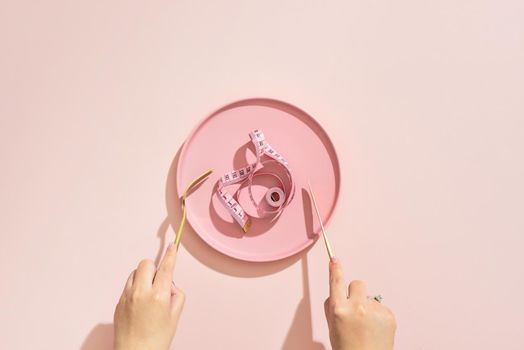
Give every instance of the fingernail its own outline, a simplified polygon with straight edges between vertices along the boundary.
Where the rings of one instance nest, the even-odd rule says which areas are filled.
[[[331,258],[331,263],[335,264],[339,262],[338,258],[334,257]]]
[[[166,251],[168,251],[172,250],[174,246],[173,242],[170,242],[167,247]]]

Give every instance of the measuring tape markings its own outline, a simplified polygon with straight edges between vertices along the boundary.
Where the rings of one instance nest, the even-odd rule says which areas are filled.
[[[217,196],[235,220],[242,228],[244,232],[248,232],[251,221],[250,218],[234,196],[227,192],[224,188],[231,185],[248,181],[248,190],[250,199],[262,216],[263,217],[274,213],[278,217],[286,206],[292,201],[295,193],[295,188],[289,165],[286,159],[269,145],[265,140],[264,133],[260,130],[253,130],[249,135],[256,151],[256,161],[242,168],[225,173],[217,182]],[[261,175],[265,175],[272,176],[278,179],[283,188],[273,187],[267,191],[265,196],[266,202],[275,210],[264,210],[256,203],[251,190],[253,178]],[[262,168],[258,167],[271,162],[275,162],[282,167],[285,171],[289,185],[285,186],[284,182],[281,177],[273,173],[261,172]],[[262,156],[267,156],[269,160],[262,160]]]

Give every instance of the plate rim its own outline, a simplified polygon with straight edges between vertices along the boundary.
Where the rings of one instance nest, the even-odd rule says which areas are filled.
[[[181,175],[180,168],[182,159],[184,159],[188,148],[188,141],[192,139],[197,132],[205,123],[216,115],[222,110],[226,110],[237,104],[249,104],[249,102],[264,101],[271,103],[286,105],[300,112],[311,119],[322,132],[324,133],[332,147],[335,160],[337,165],[336,171],[339,181],[338,187],[332,207],[331,214],[323,224],[328,227],[337,209],[342,185],[340,162],[338,154],[332,139],[317,119],[312,116],[304,110],[291,103],[279,99],[264,97],[249,97],[232,101],[213,110],[200,120],[192,129],[188,135],[184,140],[178,159],[176,166],[176,187],[179,198],[184,189],[181,184]],[[186,213],[186,218],[187,222],[199,237],[209,246],[218,252],[231,258],[242,261],[255,262],[270,262],[282,260],[296,255],[313,245],[319,238],[320,229],[316,232],[314,232],[315,238],[307,240],[301,245],[293,249],[294,253],[284,252],[274,255],[270,258],[265,258],[255,257],[241,253],[217,242],[202,236],[195,228],[189,209]]]

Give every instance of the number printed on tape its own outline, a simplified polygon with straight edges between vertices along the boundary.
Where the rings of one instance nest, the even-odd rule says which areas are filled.
[[[225,187],[235,184],[248,181],[248,188],[250,200],[257,208],[258,206],[253,197],[251,187],[254,176],[263,175],[260,171],[263,167],[264,163],[272,161],[283,167],[287,181],[285,181],[277,174],[270,174],[278,179],[283,188],[278,191],[281,196],[283,194],[284,199],[277,202],[278,206],[274,203],[270,203],[275,209],[265,211],[264,215],[272,214],[279,215],[294,197],[295,189],[288,162],[281,154],[277,152],[266,142],[264,134],[261,130],[255,130],[249,133],[251,141],[255,147],[256,155],[256,161],[242,168],[225,173],[217,182],[217,195],[221,202],[243,230],[245,232],[249,231],[250,219],[233,195],[226,191]],[[265,195],[266,199],[271,198],[271,196]],[[286,187],[285,183],[289,184]]]

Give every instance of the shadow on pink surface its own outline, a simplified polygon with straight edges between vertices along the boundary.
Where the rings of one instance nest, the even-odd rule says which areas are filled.
[[[113,350],[113,324],[97,324],[91,331],[80,348],[80,350]]]
[[[297,349],[310,350],[324,350],[325,348],[323,344],[315,341],[313,338],[313,334],[311,308],[311,303],[309,286],[308,265],[307,255],[304,254],[301,261],[303,282],[303,296],[297,307],[293,320],[281,350],[293,350]]]

